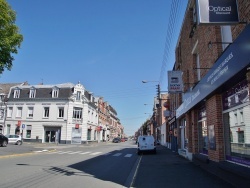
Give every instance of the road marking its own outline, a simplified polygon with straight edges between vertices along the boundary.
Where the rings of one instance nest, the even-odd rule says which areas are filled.
[[[61,152],[57,154],[64,154],[72,152],[73,151],[67,151],[65,152]]]
[[[92,153],[90,152],[86,152],[82,153],[78,153],[84,155],[85,154]]]
[[[75,152],[71,152],[67,154],[75,154],[83,152],[81,151],[77,151]]]
[[[113,155],[113,156],[117,157],[123,154],[121,153],[117,153]]]
[[[102,154],[105,156],[112,154],[110,153],[105,153],[107,154]]]
[[[91,155],[97,155],[103,153],[101,152],[96,152],[94,153],[89,154]]]
[[[131,154],[127,154],[123,157],[131,157],[133,155]]]

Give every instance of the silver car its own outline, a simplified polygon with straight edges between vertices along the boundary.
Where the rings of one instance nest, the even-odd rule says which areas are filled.
[[[8,139],[8,143],[11,144],[22,145],[23,141],[21,135],[19,135],[13,134],[15,135],[6,135],[6,136]]]

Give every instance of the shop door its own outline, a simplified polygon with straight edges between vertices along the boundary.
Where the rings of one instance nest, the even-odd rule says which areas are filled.
[[[56,135],[56,131],[46,131],[45,134],[45,142],[50,142],[48,143],[52,142],[55,142]]]

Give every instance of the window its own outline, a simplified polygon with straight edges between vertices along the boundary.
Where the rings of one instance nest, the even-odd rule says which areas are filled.
[[[195,54],[196,61],[197,75],[197,80],[199,81],[201,79],[201,75],[200,70],[201,72],[200,67],[199,54]]]
[[[20,96],[20,89],[15,89],[14,92],[14,98],[19,98]]]
[[[58,114],[59,112],[58,116],[59,118],[63,118],[64,116],[64,108],[62,107],[61,106],[58,110]]]
[[[28,112],[27,117],[31,117],[29,118],[33,117],[33,107],[28,107]]]
[[[44,117],[48,118],[49,116],[49,107],[44,107]]]
[[[77,119],[81,119],[82,117],[82,108],[74,108],[73,111],[73,118]]]
[[[16,117],[22,117],[22,107],[17,107],[17,110]]]
[[[31,138],[31,134],[32,126],[31,125],[27,125],[26,130],[26,138]]]
[[[88,129],[87,134],[87,140],[91,140],[91,131],[92,130]]]
[[[244,131],[239,131],[238,134],[238,143],[244,143]]]
[[[244,123],[244,119],[243,110],[241,108],[240,113],[240,123]]]
[[[82,92],[78,91],[77,92],[76,100],[79,101],[81,98],[81,93]]]
[[[59,89],[58,88],[54,88],[52,91],[52,98],[58,98],[59,93]]]
[[[30,91],[29,98],[35,98],[36,90],[33,88],[31,88]]]
[[[7,113],[7,117],[12,117],[13,109],[13,107],[8,107]]]

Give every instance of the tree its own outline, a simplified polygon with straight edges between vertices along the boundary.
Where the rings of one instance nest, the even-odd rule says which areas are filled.
[[[12,67],[12,63],[14,59],[13,54],[17,54],[18,52],[17,48],[20,48],[23,37],[19,32],[19,28],[15,25],[16,17],[16,12],[12,10],[10,6],[6,1],[7,0],[0,0],[0,74],[2,74],[5,68],[10,71]]]

